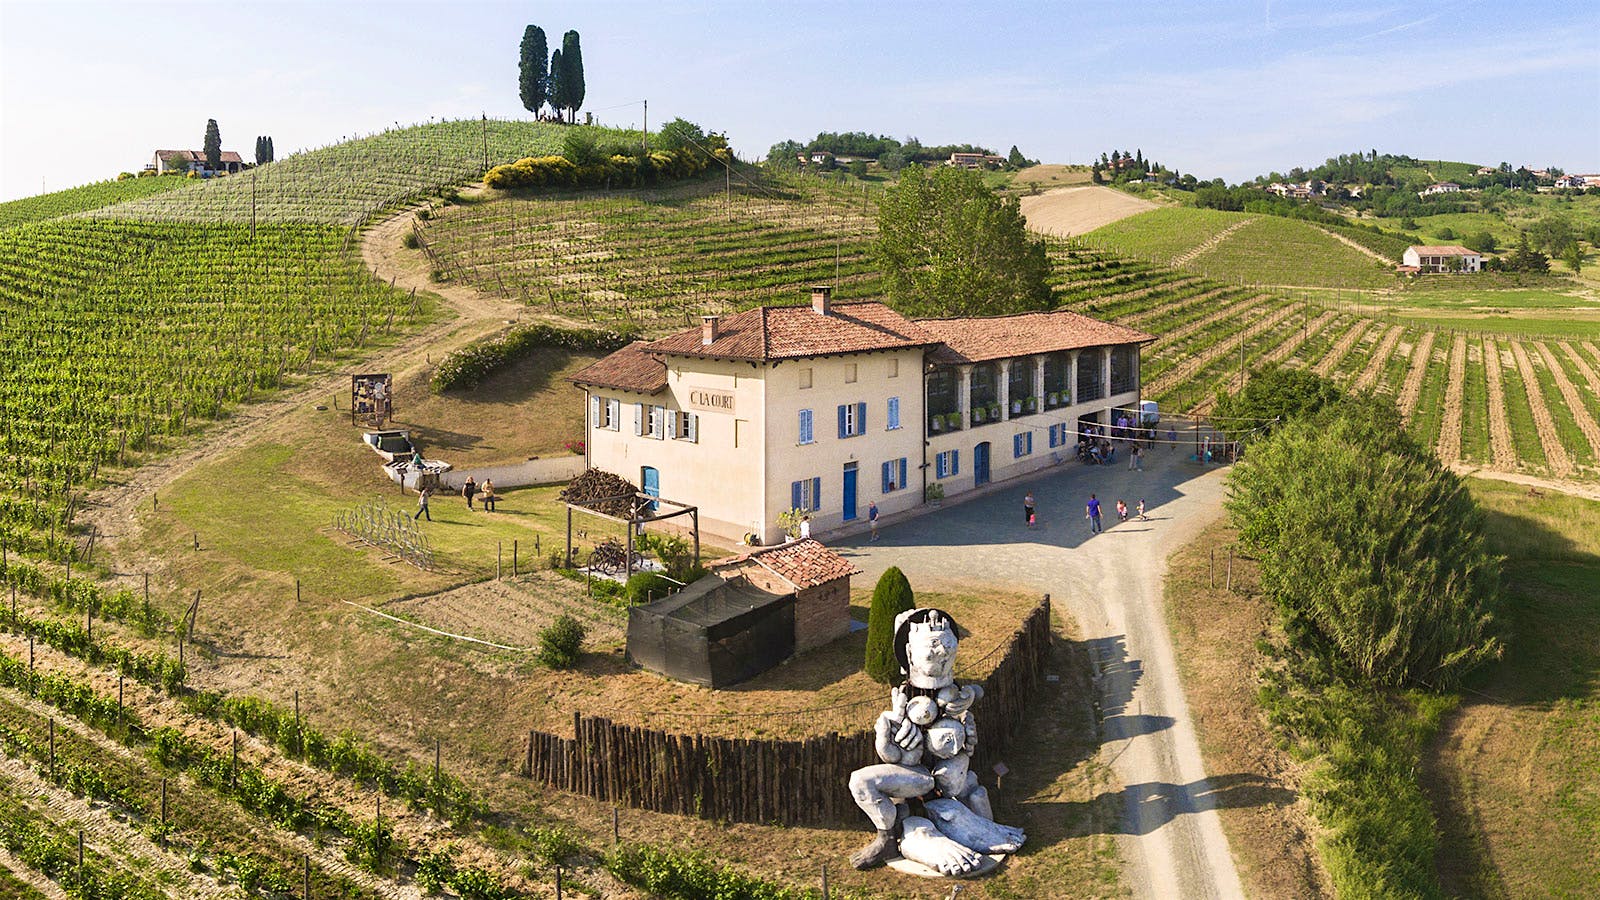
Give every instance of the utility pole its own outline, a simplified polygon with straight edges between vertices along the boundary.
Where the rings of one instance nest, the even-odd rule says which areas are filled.
[[[482,122],[483,148],[483,170],[487,173],[489,166],[489,159],[487,143],[487,128],[486,111],[481,112]]]
[[[642,101],[643,107],[642,150],[648,154],[648,99]]]
[[[252,168],[250,181],[251,189],[251,242],[254,243],[256,236],[256,170]]]

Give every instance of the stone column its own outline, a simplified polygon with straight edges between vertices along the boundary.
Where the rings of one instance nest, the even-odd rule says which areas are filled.
[[[1009,407],[1009,375],[1013,361],[1008,358],[999,361],[997,368],[997,396],[1000,407],[1002,420],[1007,420],[1011,418],[1011,413]]]
[[[1104,347],[1099,350],[1102,356],[1102,386],[1101,399],[1111,397],[1111,347]]]
[[[1045,405],[1045,371],[1048,354],[1038,354],[1033,357],[1034,368],[1033,387],[1033,395],[1036,401],[1035,412],[1042,412]]]
[[[960,380],[958,390],[958,400],[963,430],[971,429],[971,398],[972,366],[968,364],[959,366]]]
[[[1079,402],[1078,389],[1078,363],[1081,350],[1072,350],[1069,355],[1068,374],[1068,396],[1066,405],[1071,406],[1075,405]]]

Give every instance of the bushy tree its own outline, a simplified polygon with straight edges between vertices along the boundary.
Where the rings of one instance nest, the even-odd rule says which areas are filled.
[[[547,63],[548,47],[545,33],[541,27],[531,24],[526,27],[520,46],[519,77],[519,93],[521,101],[527,111],[537,114],[547,99],[546,93],[548,76]]]
[[[552,624],[541,631],[538,638],[537,660],[550,669],[569,669],[576,665],[581,655],[581,645],[586,636],[586,628],[571,615],[561,614]]]
[[[563,61],[562,50],[558,48],[551,55],[547,79],[546,100],[559,117],[566,104],[567,88],[563,71],[564,65]]]
[[[1493,253],[1497,247],[1497,241],[1494,235],[1488,231],[1481,231],[1463,238],[1463,246],[1480,253]]]
[[[894,621],[896,616],[915,607],[912,589],[902,571],[897,567],[891,567],[883,573],[875,587],[870,607],[864,667],[867,674],[876,681],[887,684],[895,683],[899,677],[899,668],[894,653]]]
[[[219,128],[216,119],[208,119],[203,140],[203,150],[206,166],[213,170],[221,169],[221,142]]]
[[[909,166],[881,202],[873,254],[882,267],[888,300],[904,314],[930,316],[977,316],[1049,309],[1053,298],[1047,281],[1050,266],[1044,242],[1028,233],[1018,200],[1002,198],[985,185],[978,172],[943,166],[931,171]]]
[[[799,158],[805,151],[805,147],[795,140],[785,140],[771,146],[767,155],[766,163],[774,168],[793,169],[798,168]]]
[[[1227,505],[1243,543],[1259,556],[1263,589],[1282,613],[1287,631],[1296,648],[1326,658],[1363,683],[1450,688],[1475,667],[1500,655],[1503,643],[1493,630],[1501,563],[1485,546],[1483,515],[1461,480],[1407,434],[1391,401],[1362,394],[1330,407],[1320,415],[1289,423],[1256,447],[1231,475]]]
[[[1212,413],[1230,431],[1246,431],[1269,426],[1271,420],[1289,421],[1312,415],[1339,401],[1343,394],[1333,381],[1307,370],[1285,368],[1272,363],[1251,374],[1244,388],[1231,394],[1219,390]]]

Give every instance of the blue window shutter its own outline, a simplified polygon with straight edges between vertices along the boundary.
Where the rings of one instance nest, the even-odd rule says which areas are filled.
[[[813,417],[813,412],[809,409],[803,409],[799,411],[799,427],[800,433],[799,439],[802,444],[810,443],[814,440]]]
[[[843,438],[847,437],[849,433],[847,430],[846,415],[846,405],[840,405],[837,407],[838,429],[838,437]]]
[[[820,477],[812,478],[812,511],[820,510],[820,500],[821,496],[820,481]]]
[[[892,479],[891,470],[892,472],[892,462],[886,462],[882,464],[881,481],[881,493],[888,493],[890,489],[889,485]]]
[[[856,418],[854,434],[865,434],[867,430],[866,424],[867,418],[867,403],[863,402],[857,404]]]
[[[886,427],[891,430],[900,428],[900,419],[899,398],[894,397],[888,399],[887,412],[887,420]]]
[[[796,481],[791,484],[792,499],[791,508],[796,509],[802,508],[802,482]]]
[[[642,403],[635,403],[635,410],[634,433],[641,436],[644,432],[644,415],[645,405]]]
[[[907,476],[907,459],[902,457],[899,461],[898,472],[899,477],[897,482],[898,488],[903,489],[907,486],[906,482]]]
[[[959,450],[951,450],[951,475],[959,475]]]

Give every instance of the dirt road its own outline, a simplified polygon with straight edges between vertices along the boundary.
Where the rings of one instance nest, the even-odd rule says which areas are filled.
[[[1187,542],[1221,512],[1224,472],[1188,462],[1184,449],[1158,447],[1147,454],[1146,472],[1128,472],[1124,466],[1089,468],[1071,462],[1026,480],[985,488],[982,495],[929,515],[883,527],[881,541],[872,544],[857,536],[828,542],[865,570],[860,583],[871,584],[889,565],[901,566],[916,589],[994,586],[1047,593],[1077,620],[1096,657],[1103,724],[1101,757],[1119,776],[1124,813],[1118,840],[1131,893],[1138,897],[1243,897],[1242,887],[1216,809],[1242,802],[1237,795],[1208,781],[1179,676],[1162,598],[1167,555]],[[1116,499],[1146,501],[1151,521],[1116,524]],[[1083,506],[1092,491],[1105,503],[1105,532],[1091,537]],[[1032,490],[1043,522],[1029,531],[1021,521],[1021,496]]]
[[[1030,229],[1041,233],[1064,237],[1082,234],[1135,214],[1157,208],[1157,204],[1107,187],[1090,185],[1062,188],[1020,198],[1021,209]]]

